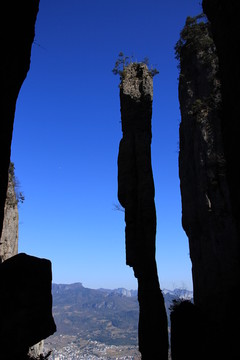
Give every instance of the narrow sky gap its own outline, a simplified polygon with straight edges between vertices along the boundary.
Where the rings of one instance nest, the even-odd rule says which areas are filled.
[[[96,288],[136,288],[136,282],[131,269],[125,265],[124,225],[124,213],[112,210],[117,200],[117,160],[118,146],[121,136],[119,86],[119,79],[111,73],[120,50],[127,55],[132,55],[139,61],[146,57],[160,72],[154,79],[152,163],[156,194],[157,222],[157,259],[161,288],[186,287],[191,290],[191,266],[187,239],[181,227],[181,205],[178,174],[178,130],[180,117],[178,98],[178,75],[177,62],[174,57],[174,47],[187,16],[195,16],[202,11],[198,1],[182,1],[172,0],[165,3],[153,0],[146,2],[137,0],[116,2],[91,0],[87,2],[71,1],[41,0],[36,27],[36,37],[33,45],[30,71],[21,90],[17,105],[12,146],[12,157],[26,202],[20,206],[20,222],[19,251],[36,256],[50,258],[53,266],[53,281],[57,283],[82,282],[85,287]]]

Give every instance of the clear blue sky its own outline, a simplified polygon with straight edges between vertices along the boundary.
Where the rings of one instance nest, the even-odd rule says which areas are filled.
[[[188,241],[181,227],[181,205],[178,172],[178,131],[180,118],[178,98],[178,76],[177,63],[174,57],[174,47],[187,16],[195,16],[201,12],[200,0],[147,0],[125,0],[121,1],[103,0],[41,0],[37,21],[35,42],[32,49],[31,68],[21,90],[17,105],[12,146],[12,160],[15,164],[16,172],[26,199],[20,207],[19,251],[36,256],[48,258],[52,261],[53,281],[57,283],[82,282],[84,286],[95,288],[101,287],[110,288],[122,287],[133,288],[137,286],[132,270],[125,265],[124,214],[112,209],[117,201],[117,159],[119,142],[121,138],[120,105],[118,84],[119,80],[111,71],[119,52],[134,56],[138,61],[148,56],[151,63],[159,69],[159,75],[154,78],[153,127],[152,161],[156,192],[156,201],[158,225],[157,230],[157,261],[161,288],[185,286],[191,289],[191,264],[189,258]]]

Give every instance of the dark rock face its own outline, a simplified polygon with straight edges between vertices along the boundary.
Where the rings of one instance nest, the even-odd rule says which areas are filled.
[[[22,359],[28,352],[29,347],[51,335],[57,330],[52,315],[52,306],[51,283],[52,279],[51,266],[51,262],[45,259],[41,259],[21,253],[8,259],[0,265],[0,286],[1,290],[0,305],[0,337],[1,341],[0,356],[3,360]]]
[[[204,331],[202,333],[202,344],[204,348],[204,359],[223,359],[230,358],[234,351],[232,344],[233,335],[230,329],[234,328],[233,322],[235,309],[231,307],[229,293],[237,293],[239,281],[239,260],[237,227],[230,194],[226,167],[226,157],[224,151],[222,120],[223,116],[222,97],[219,73],[219,63],[209,24],[188,19],[186,24],[185,31],[186,38],[182,41],[179,54],[180,61],[179,96],[181,113],[180,136],[179,171],[182,201],[182,221],[184,229],[189,239],[190,255],[192,262],[193,285],[194,289],[194,301],[202,315]]]
[[[229,185],[232,206],[238,227],[238,232],[240,237],[240,195],[239,178],[240,174],[239,151],[239,139],[240,135],[239,118],[239,98],[240,92],[238,84],[240,80],[239,61],[239,52],[240,46],[239,41],[240,27],[239,16],[240,6],[239,1],[233,0],[223,1],[225,0],[203,0],[203,9],[211,23],[211,28],[219,59],[220,67],[220,73],[222,85],[223,109],[222,123],[224,147],[227,163],[227,177]]]
[[[222,115],[221,120],[223,139],[223,143],[226,160],[226,173],[230,196],[231,205],[235,222],[237,225],[237,239],[228,238],[227,258],[223,257],[223,261],[226,267],[226,272],[231,281],[225,291],[237,294],[239,290],[240,272],[240,192],[239,182],[240,170],[239,156],[240,152],[239,147],[240,130],[239,123],[239,103],[240,91],[239,84],[240,80],[239,61],[239,36],[240,32],[239,11],[240,10],[239,1],[229,0],[230,1],[216,0],[203,0],[203,9],[211,23],[211,28],[218,55],[222,88]],[[223,304],[229,313],[231,320],[226,323],[225,330],[235,329],[229,335],[224,349],[230,344],[231,350],[229,357],[238,358],[238,331],[236,331],[236,325],[240,318],[240,311],[238,306],[233,308],[226,302],[224,297]],[[233,265],[232,270],[226,265],[228,259]],[[235,269],[237,271],[230,271]]]
[[[140,309],[139,324],[139,349],[142,355],[142,359],[158,358],[168,359],[168,343],[167,320],[163,297],[159,284],[155,256],[156,215],[154,199],[154,186],[151,163],[151,124],[153,89],[152,77],[145,64],[132,63],[125,68],[120,86],[121,113],[123,137],[120,143],[118,161],[118,197],[121,204],[125,209],[125,217],[126,227],[125,231],[126,247],[126,263],[133,268],[135,276],[138,280],[138,297]]]
[[[1,84],[2,88],[0,100],[0,180],[0,234],[1,236],[4,214],[4,210],[8,179],[8,173],[10,158],[12,134],[15,110],[16,102],[19,91],[29,69],[30,63],[31,47],[34,39],[35,23],[39,4],[39,0],[25,0],[21,1],[15,0],[11,1],[3,0],[1,4],[0,19],[1,28],[0,29],[1,51],[0,63],[1,79]]]
[[[196,306],[189,300],[184,301],[176,302],[173,307],[170,315],[171,323],[171,360],[180,360],[182,359],[187,360],[200,360],[204,359],[202,351],[201,342],[202,333],[201,318],[198,310]]]

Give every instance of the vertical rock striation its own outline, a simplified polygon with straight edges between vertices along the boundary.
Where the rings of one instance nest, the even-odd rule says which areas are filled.
[[[0,58],[1,86],[2,88],[0,100],[0,190],[0,236],[1,236],[4,214],[4,210],[8,180],[8,173],[10,158],[12,134],[15,111],[16,101],[22,84],[26,76],[30,66],[31,47],[34,39],[35,31],[35,25],[36,17],[38,12],[39,0],[14,0],[10,1],[4,0],[1,2],[0,21],[1,56]]]
[[[2,234],[0,238],[0,263],[13,256],[18,253],[18,222],[19,218],[18,213],[18,201],[16,196],[15,187],[14,165],[11,162],[8,180],[7,194],[6,199],[4,211],[4,218],[3,225]]]
[[[154,197],[154,186],[151,163],[151,142],[152,136],[151,127],[153,89],[152,75],[145,64],[141,63],[131,63],[124,69],[120,86],[121,117],[123,136],[120,143],[118,161],[118,200],[125,210],[126,263],[133,268],[135,276],[138,281],[138,297],[140,309],[139,322],[139,349],[142,355],[142,359],[168,359],[168,343],[167,320],[162,293],[160,289],[155,258],[156,215]]]
[[[194,19],[188,18],[181,34],[181,38],[176,47],[180,63],[179,96],[181,115],[180,136],[179,171],[182,202],[182,221],[183,227],[189,239],[190,253],[192,264],[192,269],[195,305],[200,309],[205,322],[203,333],[204,359],[228,359],[232,349],[232,334],[234,314],[232,309],[230,293],[236,290],[236,275],[238,271],[237,228],[233,212],[226,171],[226,160],[224,152],[222,126],[222,103],[221,88],[219,76],[219,63],[209,24],[197,17]]]

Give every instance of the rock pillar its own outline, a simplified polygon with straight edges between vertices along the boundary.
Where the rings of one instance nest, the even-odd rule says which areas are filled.
[[[154,186],[151,162],[151,125],[153,90],[153,83],[152,76],[145,64],[141,63],[131,63],[124,69],[120,86],[121,117],[123,136],[120,143],[118,161],[118,200],[125,210],[125,219],[126,263],[133,268],[134,274],[138,281],[138,297],[140,310],[139,321],[139,349],[142,355],[142,359],[168,359],[168,341],[167,320],[163,297],[160,289],[155,258],[156,215],[154,197]]]
[[[205,348],[204,359],[230,359],[233,348],[232,343],[234,325],[233,321],[235,312],[230,294],[236,293],[238,285],[239,263],[237,228],[233,213],[226,171],[226,160],[223,143],[222,118],[222,103],[221,84],[219,76],[219,63],[214,42],[212,38],[210,25],[200,18],[188,18],[179,43],[178,53],[180,60],[179,95],[181,115],[180,134],[179,170],[182,201],[182,221],[183,227],[189,239],[190,255],[192,263],[192,268],[194,295],[194,302],[202,314],[203,323],[202,344]]]

